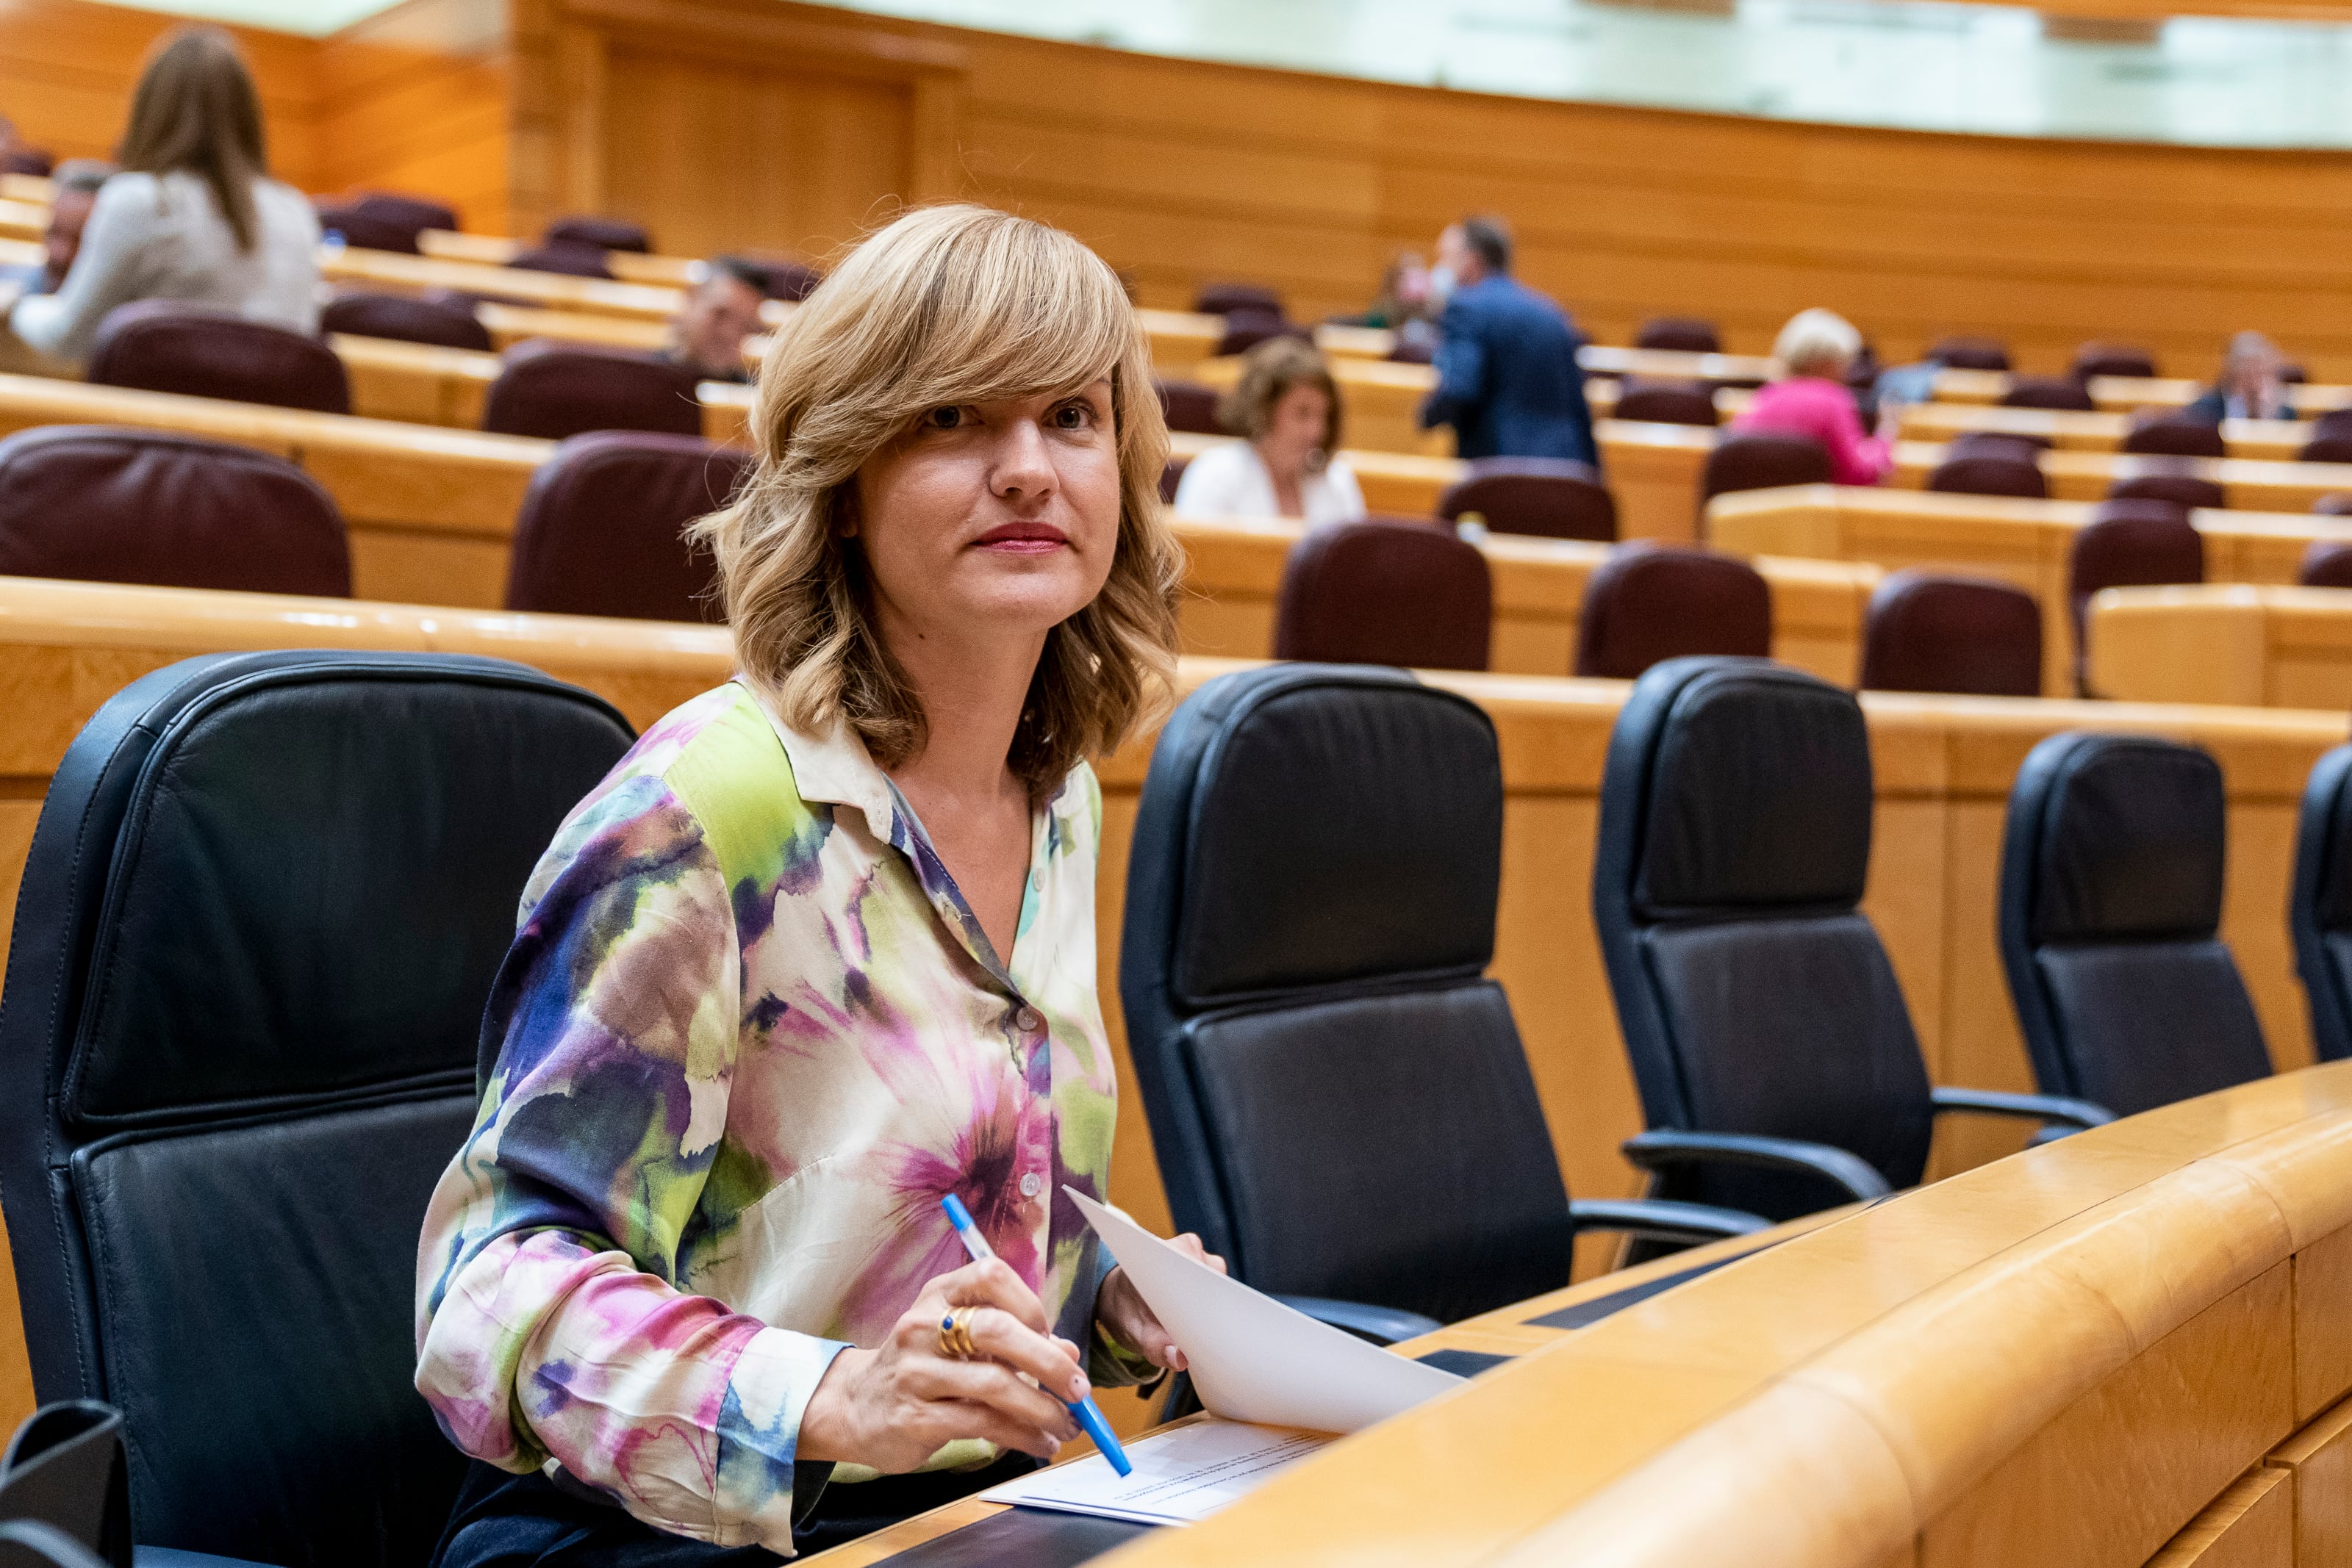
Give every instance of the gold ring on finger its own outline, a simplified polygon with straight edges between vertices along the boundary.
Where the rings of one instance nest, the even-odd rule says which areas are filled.
[[[972,1305],[954,1308],[942,1318],[938,1333],[939,1349],[941,1355],[947,1358],[966,1361],[975,1358],[979,1353],[971,1333],[971,1323],[980,1309]]]

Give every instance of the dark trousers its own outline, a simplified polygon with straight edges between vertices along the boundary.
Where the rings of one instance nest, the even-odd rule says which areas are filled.
[[[656,1529],[615,1506],[561,1489],[539,1472],[519,1477],[476,1460],[471,1466],[435,1556],[433,1568],[770,1568],[782,1560],[762,1546],[719,1547]],[[794,1550],[803,1555],[835,1546],[1027,1472],[1036,1461],[1013,1453],[979,1471],[924,1473],[827,1487],[811,1513],[794,1531]]]

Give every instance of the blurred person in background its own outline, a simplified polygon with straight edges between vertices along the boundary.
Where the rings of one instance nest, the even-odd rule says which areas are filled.
[[[173,33],[150,59],[136,89],[119,159],[122,169],[98,191],[70,266],[56,292],[16,299],[7,319],[17,340],[37,351],[68,362],[84,360],[104,316],[120,306],[150,298],[174,300],[311,333],[319,323],[318,223],[307,197],[268,176],[261,112],[252,81],[226,33],[196,27]]]
[[[61,287],[79,251],[85,228],[101,186],[114,172],[112,166],[99,160],[75,159],[58,165],[52,175],[53,195],[49,221],[45,233],[46,256],[40,292],[53,293]]]
[[[1800,312],[1783,327],[1773,350],[1783,368],[1780,377],[1759,391],[1748,408],[1731,424],[1737,432],[1801,436],[1821,444],[1831,457],[1833,483],[1851,486],[1876,486],[1893,470],[1893,456],[1887,430],[1875,437],[1866,434],[1847,379],[1863,345],[1860,332],[1851,322],[1828,309],[1813,308]],[[1891,407],[1885,423],[1891,423],[1895,411]]]
[[[665,358],[708,379],[743,383],[751,379],[744,357],[744,342],[761,329],[760,310],[766,297],[766,276],[750,264],[722,256],[709,263],[706,277],[693,289],[673,323]]]
[[[1473,216],[1443,231],[1430,281],[1432,298],[1443,308],[1435,364],[1440,382],[1420,411],[1423,429],[1449,423],[1455,430],[1459,457],[1529,456],[1574,459],[1599,466],[1599,456],[1577,352],[1582,340],[1559,305],[1511,277],[1512,246],[1508,232],[1497,219]]]
[[[1188,517],[1275,517],[1303,520],[1309,528],[1361,519],[1367,512],[1359,484],[1339,450],[1343,412],[1339,388],[1322,355],[1307,340],[1286,337],[1265,340],[1247,351],[1238,384],[1219,402],[1219,422],[1242,439],[1208,448],[1185,467],[1173,503],[1176,515]]]
[[[2259,331],[2240,331],[2230,340],[2216,382],[2185,406],[2185,413],[2216,422],[2228,418],[2295,420],[2298,414],[2288,400],[2283,356],[2273,342]]]

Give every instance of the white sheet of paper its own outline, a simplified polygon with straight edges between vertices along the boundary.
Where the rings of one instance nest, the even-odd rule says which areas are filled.
[[[1185,1354],[1195,1387],[1205,1409],[1230,1421],[1343,1434],[1371,1425],[1463,1383],[1458,1375],[1392,1354],[1317,1321],[1182,1254],[1120,1213],[1064,1186]]]
[[[1253,1426],[1212,1418],[1162,1431],[1125,1445],[1134,1473],[1122,1479],[1098,1453],[1002,1484],[982,1494],[982,1500],[1096,1515],[1154,1524],[1194,1523],[1241,1497],[1285,1468],[1305,1458],[1335,1439],[1324,1434]]]

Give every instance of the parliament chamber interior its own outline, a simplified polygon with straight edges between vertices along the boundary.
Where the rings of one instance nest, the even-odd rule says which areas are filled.
[[[1312,1563],[2272,1568],[2352,1564],[2352,8],[2335,0],[1475,0],[1020,5],[1005,0],[18,0],[0,8],[0,1568],[945,1568]]]

